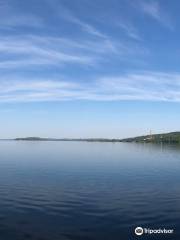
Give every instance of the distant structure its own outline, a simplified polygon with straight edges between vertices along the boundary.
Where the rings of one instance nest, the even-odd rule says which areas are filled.
[[[153,138],[152,134],[152,130],[150,130],[149,139],[152,140]]]
[[[148,136],[147,134],[147,137],[142,140],[146,141],[150,141],[153,140],[152,130],[151,129]]]

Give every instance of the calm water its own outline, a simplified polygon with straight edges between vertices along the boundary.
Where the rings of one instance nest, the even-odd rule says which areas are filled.
[[[115,143],[57,142],[26,142],[0,141],[0,240],[107,240],[152,239],[180,239],[180,150],[174,146],[159,146],[135,144]],[[167,236],[159,235],[135,237],[134,230],[138,226],[153,228],[174,228],[175,234]]]

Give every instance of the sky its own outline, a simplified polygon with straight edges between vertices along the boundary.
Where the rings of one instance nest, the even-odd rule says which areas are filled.
[[[180,18],[179,14],[180,4],[179,0],[60,0],[0,0],[0,138],[9,138],[30,136],[53,137],[91,137],[122,138],[145,134],[166,132],[179,131],[180,107],[180,70],[179,66],[180,54]]]

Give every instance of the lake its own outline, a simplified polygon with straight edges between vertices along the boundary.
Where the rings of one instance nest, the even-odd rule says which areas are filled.
[[[112,240],[149,239],[180,239],[180,148],[173,146],[127,143],[54,142],[0,141],[0,240]],[[144,234],[140,236],[135,235],[134,230],[137,226],[154,229],[161,228],[174,229],[174,234]]]

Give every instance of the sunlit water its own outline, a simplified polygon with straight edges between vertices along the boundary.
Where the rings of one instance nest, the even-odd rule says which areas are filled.
[[[180,149],[174,146],[168,146],[144,144],[120,143],[98,143],[76,142],[32,142],[0,141],[0,240],[107,240],[152,239],[180,239]],[[159,235],[135,237],[134,230],[138,226],[153,228],[163,228],[174,229],[175,233],[167,236]]]

